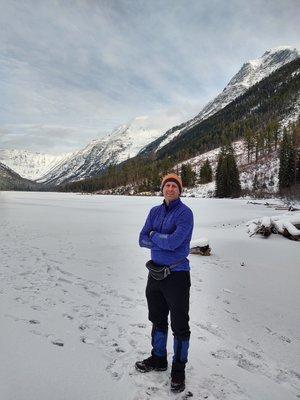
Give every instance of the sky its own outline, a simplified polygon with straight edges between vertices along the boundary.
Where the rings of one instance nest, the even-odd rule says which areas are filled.
[[[0,0],[0,149],[23,149],[48,153],[58,153],[80,149],[94,139],[106,136],[119,125],[126,123],[138,116],[149,115],[159,124],[160,119],[170,118],[171,127],[198,114],[206,103],[215,97],[222,90],[244,62],[259,57],[268,49],[285,45],[300,48],[300,0],[150,0],[55,0],[25,1]]]

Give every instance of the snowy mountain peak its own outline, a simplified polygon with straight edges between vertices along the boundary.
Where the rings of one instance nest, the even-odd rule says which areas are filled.
[[[104,138],[98,139],[91,142],[83,149],[72,154],[72,156],[62,162],[42,177],[39,182],[59,184],[68,181],[78,180],[96,175],[109,165],[113,164],[117,164],[137,155],[141,149],[161,136],[169,127],[173,123],[178,121],[167,116],[162,113],[154,116],[140,116],[133,119],[128,123],[120,125]]]
[[[282,46],[268,50],[260,57],[254,60],[250,60],[244,64],[238,72],[230,81],[221,94],[219,95],[202,110],[198,117],[204,119],[218,111],[236,98],[241,95],[252,86],[268,76],[277,69],[299,57],[300,57],[300,52],[298,49],[288,46]]]
[[[233,77],[228,84],[220,94],[206,105],[197,116],[183,124],[176,130],[172,129],[164,135],[164,141],[161,141],[156,150],[158,150],[164,146],[186,129],[188,129],[211,116],[226,106],[238,97],[246,92],[249,88],[268,76],[282,66],[300,57],[300,50],[290,46],[280,46],[266,51],[262,56],[256,59],[250,60],[242,65],[241,69]]]
[[[8,149],[0,149],[0,161],[7,166],[17,173],[22,177],[28,179],[35,180],[42,176],[50,170],[55,165],[65,159],[69,157],[71,153],[64,153],[56,155],[54,154],[44,154],[35,152],[31,152],[26,150]]]
[[[300,56],[300,52],[297,48],[289,46],[278,46],[280,47],[273,48],[268,50],[260,57],[256,59],[250,60],[245,64],[251,64],[255,70],[256,69],[262,66],[272,64],[282,63],[282,65],[293,60],[294,59]]]
[[[261,58],[263,58],[271,55],[275,55],[286,56],[290,57],[290,55],[299,56],[299,49],[296,48],[296,47],[285,45],[287,46],[280,46],[273,48],[270,49],[265,52]],[[293,57],[291,60],[294,59]]]
[[[254,60],[250,60],[244,64],[238,73],[231,79],[229,83],[226,87],[223,92],[225,92],[233,86],[243,86],[247,89],[251,86],[258,82],[285,64],[292,61],[300,56],[300,51],[295,48],[287,46],[282,46],[272,49],[268,50],[260,57]]]

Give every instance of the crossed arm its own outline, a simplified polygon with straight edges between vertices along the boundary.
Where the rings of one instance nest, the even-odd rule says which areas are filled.
[[[150,237],[150,233],[154,231],[153,230],[151,220],[151,210],[142,229],[139,236],[139,243],[140,247],[145,247],[150,249],[154,246]]]
[[[140,234],[139,243],[141,247],[145,247],[150,249],[155,246],[156,246],[164,250],[174,250],[179,247],[190,234],[193,228],[193,216],[191,210],[185,210],[180,214],[176,223],[176,228],[174,232],[170,234],[165,234],[153,231],[153,227],[151,221],[151,211],[147,218],[144,226]]]

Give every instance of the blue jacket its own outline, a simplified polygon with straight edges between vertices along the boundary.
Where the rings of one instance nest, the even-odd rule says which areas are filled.
[[[158,265],[171,265],[183,260],[177,265],[171,270],[176,271],[186,271],[190,270],[189,261],[186,257],[188,256],[193,227],[193,214],[190,208],[183,204],[179,198],[173,201],[167,206],[165,202],[158,206],[152,208],[140,233],[139,240],[139,246],[151,249],[151,259]],[[152,230],[151,236],[149,235]]]

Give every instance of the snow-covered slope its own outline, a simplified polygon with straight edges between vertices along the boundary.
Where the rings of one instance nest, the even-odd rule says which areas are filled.
[[[98,173],[108,165],[121,163],[127,159],[135,156],[145,146],[155,140],[163,134],[168,126],[168,119],[158,118],[151,118],[147,116],[142,116],[134,119],[129,123],[120,126],[104,139],[94,140],[83,149],[76,152],[70,157],[57,165],[38,181],[56,185],[68,181],[73,181],[89,177]]]
[[[250,158],[248,162],[247,149],[244,140],[239,140],[232,143],[240,175],[241,188],[252,191],[256,175],[256,190],[268,193],[272,196],[278,192],[278,181],[279,163],[278,152],[274,150],[268,154],[264,155],[260,154],[255,162],[255,153],[250,154]],[[194,172],[195,171],[198,179],[200,174],[200,170],[205,161],[209,159],[213,173],[213,180],[215,177],[220,147],[196,156],[174,166],[174,169],[180,173],[183,164],[190,164]],[[192,197],[207,198],[214,197],[215,191],[215,180],[207,184],[197,184],[191,188],[184,188],[182,197]],[[148,195],[152,192],[140,192],[138,186],[130,185],[109,189],[99,190],[95,193],[102,194],[122,194],[139,195],[143,194]]]
[[[38,184],[29,180],[22,178],[21,176],[4,164],[0,162],[0,190],[31,190],[36,189],[38,188]]]
[[[256,189],[262,189],[271,193],[276,193],[278,190],[278,182],[279,160],[276,150],[267,155],[260,155],[256,163],[253,153],[248,163],[246,146],[244,140],[240,140],[233,143],[233,147],[235,151],[236,159],[240,174],[240,180],[242,189],[247,189],[252,190],[255,176],[256,175],[259,187]],[[180,172],[181,168],[181,165],[187,163],[191,164],[194,171],[199,175],[201,167],[208,158],[213,171],[213,176],[215,176],[217,166],[218,156],[220,152],[220,148],[215,149],[192,158],[177,166]],[[184,196],[203,197],[213,197],[215,190],[215,181],[208,184],[199,184],[190,189],[185,189],[183,194]]]
[[[259,58],[246,62],[239,71],[230,81],[221,93],[204,107],[200,113],[194,118],[181,125],[176,129],[173,128],[164,135],[163,139],[158,145],[156,150],[158,150],[164,146],[186,129],[190,128],[205,119],[219,111],[238,97],[246,92],[249,88],[268,76],[279,68],[295,59],[300,57],[300,50],[289,46],[281,46],[267,51]]]
[[[20,176],[13,171],[8,167],[2,163],[0,161],[0,179],[8,178],[12,177],[16,177],[20,178]]]
[[[0,162],[6,165],[16,172],[24,178],[28,179],[35,180],[46,174],[53,166],[70,156],[70,153],[65,153],[57,155],[52,154],[48,154],[36,153],[25,150],[16,150],[0,149]]]

